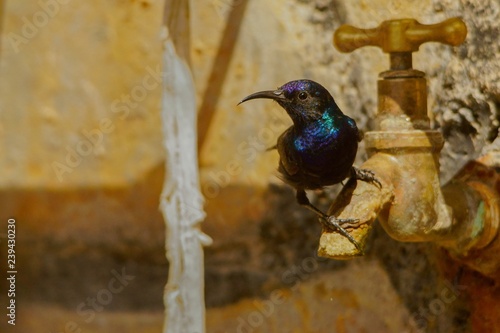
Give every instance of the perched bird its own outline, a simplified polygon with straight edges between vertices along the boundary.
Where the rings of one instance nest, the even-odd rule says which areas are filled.
[[[342,224],[351,224],[359,221],[355,219],[338,219],[333,216],[328,216],[310,203],[305,190],[319,189],[323,187],[339,183],[350,176],[360,180],[381,184],[371,171],[353,167],[361,135],[354,120],[341,112],[330,93],[321,85],[313,81],[304,79],[288,82],[276,90],[256,92],[244,98],[238,105],[249,100],[263,98],[275,100],[287,112],[294,124],[279,137],[276,145],[280,158],[278,170],[283,181],[295,188],[298,203],[313,211],[318,215],[323,226],[331,230],[336,229],[361,251],[360,246],[342,226]]]

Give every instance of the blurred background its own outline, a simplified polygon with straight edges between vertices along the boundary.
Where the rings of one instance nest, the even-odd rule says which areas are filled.
[[[377,225],[371,236],[366,256],[349,261],[329,260],[315,256],[321,229],[316,217],[296,204],[293,191],[276,178],[277,152],[265,152],[292,122],[276,104],[264,101],[235,106],[244,96],[259,90],[273,89],[292,79],[307,78],[320,82],[331,92],[343,112],[355,119],[362,131],[373,130],[377,101],[376,83],[379,73],[388,69],[388,57],[377,48],[365,48],[343,55],[332,46],[333,31],[344,23],[371,29],[385,20],[409,17],[429,25],[457,15],[463,18],[469,31],[466,43],[456,48],[428,42],[414,56],[414,67],[427,73],[432,126],[443,131],[446,142],[440,158],[443,182],[450,178],[468,161],[500,147],[498,136],[500,114],[500,4],[498,0],[273,0],[193,0],[189,2],[189,29],[176,42],[191,66],[197,93],[200,176],[207,217],[201,227],[215,242],[205,249],[207,332],[500,332],[500,292],[497,283],[457,265],[443,249],[431,244],[405,244],[394,241]],[[165,1],[141,0],[71,1],[67,0],[3,1],[1,14],[0,85],[0,172],[1,270],[5,272],[7,218],[16,218],[17,318],[15,328],[0,321],[1,332],[160,332],[163,324],[163,291],[169,271],[164,248],[165,228],[158,206],[164,171],[164,155],[160,114],[162,69],[161,31]],[[316,204],[327,210],[338,188],[310,194]],[[362,144],[357,157],[358,166],[366,157]],[[7,299],[2,291],[0,307],[5,310]],[[0,290],[7,288],[6,278],[1,278]]]

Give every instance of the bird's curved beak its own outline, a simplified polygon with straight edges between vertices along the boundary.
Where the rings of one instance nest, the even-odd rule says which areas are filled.
[[[254,93],[246,97],[239,102],[238,105],[249,100],[263,98],[268,99],[272,99],[276,101],[282,101],[286,100],[283,90],[277,89],[278,90],[270,91],[262,91]]]

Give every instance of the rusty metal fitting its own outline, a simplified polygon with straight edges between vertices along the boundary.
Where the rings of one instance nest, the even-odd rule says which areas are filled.
[[[439,243],[444,247],[458,260],[484,275],[494,278],[498,278],[500,271],[500,260],[497,259],[500,252],[500,238],[499,234],[500,222],[500,152],[491,152],[477,160],[469,162],[454,178],[444,186],[442,190],[447,204],[453,209],[455,229],[464,229],[458,232],[462,235],[470,235],[459,239],[453,239]]]

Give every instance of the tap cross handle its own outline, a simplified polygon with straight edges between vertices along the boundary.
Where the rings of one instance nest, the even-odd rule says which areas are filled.
[[[379,47],[386,53],[409,53],[417,51],[420,45],[427,42],[438,42],[454,46],[460,45],[464,41],[467,34],[467,29],[465,23],[458,17],[448,19],[440,23],[429,25],[421,24],[414,19],[403,19],[384,21],[377,28],[369,29],[362,29],[347,25],[343,25],[337,29],[334,35],[334,44],[339,51],[347,53],[364,46],[375,46]]]

